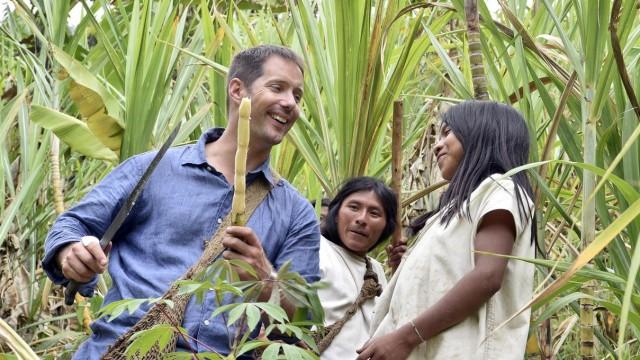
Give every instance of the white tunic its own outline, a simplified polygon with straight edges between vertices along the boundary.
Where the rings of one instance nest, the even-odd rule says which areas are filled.
[[[516,238],[511,255],[531,258],[535,256],[530,236],[532,220],[522,222],[514,192],[514,185],[510,178],[499,179],[502,175],[493,175],[483,181],[471,195],[470,210],[471,218],[454,216],[448,226],[440,225],[440,213],[431,218],[419,236],[419,240],[406,255],[375,308],[376,313],[371,330],[373,337],[384,335],[407,323],[440,300],[458,281],[474,268],[474,238],[478,224],[484,215],[494,210],[502,209],[510,211],[513,215],[516,227]],[[494,331],[497,327],[514,314],[532,298],[534,266],[522,261],[509,259],[501,289],[488,300],[479,311],[415,348],[409,359],[472,359],[477,360],[523,359],[529,327],[530,310],[525,311],[499,330]],[[525,201],[529,200],[523,191]]]
[[[343,317],[347,310],[355,301],[362,287],[366,266],[364,259],[342,247],[333,243],[322,236],[320,243],[320,269],[322,280],[328,283],[329,287],[318,290],[318,294],[325,313],[325,325],[331,325]],[[356,349],[361,348],[369,338],[369,332],[375,304],[379,296],[364,303],[359,311],[346,323],[327,349],[322,353],[321,360],[334,360],[353,359],[357,357]],[[381,264],[373,259],[369,258],[372,264],[372,268],[377,275],[380,284],[384,288],[387,282]]]

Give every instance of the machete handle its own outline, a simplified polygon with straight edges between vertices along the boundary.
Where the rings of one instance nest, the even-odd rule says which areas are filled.
[[[64,292],[65,304],[69,306],[74,304],[75,296],[81,284],[73,280],[70,280],[66,287],[66,288]]]

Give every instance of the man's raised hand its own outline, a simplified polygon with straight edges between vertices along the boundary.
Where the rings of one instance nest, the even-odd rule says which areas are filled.
[[[249,264],[256,272],[259,280],[265,280],[271,277],[273,270],[273,266],[267,258],[265,253],[258,238],[251,228],[239,226],[231,226],[225,229],[225,234],[222,243],[226,249],[223,254],[223,257],[228,260],[234,260],[232,259],[242,260]],[[238,274],[241,280],[257,280],[238,267]]]

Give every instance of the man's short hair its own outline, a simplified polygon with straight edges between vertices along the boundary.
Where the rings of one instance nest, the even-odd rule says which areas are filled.
[[[294,63],[299,67],[300,71],[304,74],[304,67],[302,59],[292,50],[288,48],[276,45],[262,45],[244,50],[235,55],[229,68],[227,79],[227,87],[232,79],[237,78],[241,80],[247,88],[250,88],[256,79],[263,75],[263,64],[272,56],[278,56]]]

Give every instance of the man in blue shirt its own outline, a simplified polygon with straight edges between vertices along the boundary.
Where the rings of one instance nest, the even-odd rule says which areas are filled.
[[[143,298],[158,297],[200,257],[205,245],[230,210],[233,195],[234,159],[236,149],[238,110],[241,99],[248,96],[252,101],[250,140],[247,162],[247,182],[268,181],[273,189],[257,208],[245,227],[227,227],[223,243],[227,249],[222,255],[228,259],[243,259],[252,265],[261,279],[266,279],[286,261],[291,261],[291,269],[298,272],[309,282],[319,280],[318,256],[319,230],[312,207],[287,181],[275,179],[269,168],[269,156],[272,146],[280,143],[299,116],[299,105],[303,91],[303,68],[301,59],[290,49],[268,45],[249,49],[236,55],[229,70],[227,91],[228,125],[227,129],[211,129],[203,134],[197,144],[170,149],[159,164],[125,222],[112,241],[108,267],[114,284],[105,297],[105,304],[127,298]],[[64,284],[70,279],[85,283],[79,290],[82,295],[91,295],[96,281],[96,274],[107,270],[107,258],[97,243],[79,241],[86,236],[101,237],[150,162],[155,153],[145,153],[126,160],[114,170],[79,203],[59,217],[49,232],[45,245],[44,269],[55,283]],[[189,331],[190,339],[178,341],[178,350],[209,351],[227,354],[235,331],[228,328],[221,316],[210,318],[216,307],[213,294],[209,293],[200,305],[192,298],[186,310],[183,325]],[[79,347],[74,359],[97,359],[116,339],[141,318],[150,306],[144,306],[133,314],[123,315],[108,323],[103,317],[92,324],[93,335]],[[265,289],[259,298],[265,301],[270,297],[270,289]],[[290,314],[295,310],[290,304],[283,305]],[[245,273],[240,278],[250,279]]]

